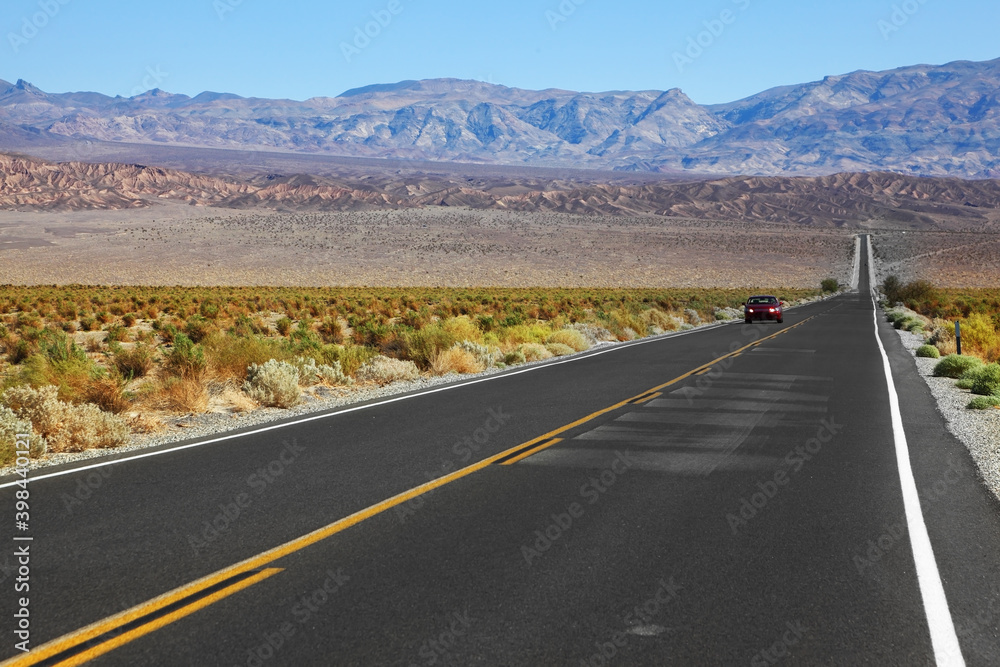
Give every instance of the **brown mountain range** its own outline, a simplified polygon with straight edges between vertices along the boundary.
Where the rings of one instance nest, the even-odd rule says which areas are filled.
[[[196,206],[294,211],[338,211],[425,207],[453,207],[598,215],[647,215],[702,219],[760,221],[829,227],[862,225],[871,221],[894,223],[903,228],[977,228],[990,223],[992,214],[1000,205],[1000,181],[923,178],[887,173],[851,173],[820,177],[752,177],[608,184],[599,180],[588,181],[578,173],[572,178],[543,178],[514,171],[476,178],[411,171],[403,174],[375,170],[323,177],[269,174],[244,177],[197,174],[179,170],[120,163],[51,162],[24,156],[0,154],[0,208],[10,210],[108,210],[149,207],[163,200],[183,201]]]

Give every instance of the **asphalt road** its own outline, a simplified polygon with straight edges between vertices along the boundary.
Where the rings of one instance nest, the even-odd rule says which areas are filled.
[[[0,656],[20,657],[15,633],[20,596],[29,596],[31,652],[20,663],[89,665],[925,665],[935,663],[927,603],[928,580],[918,582],[911,516],[906,515],[887,385],[863,260],[861,291],[786,312],[784,325],[739,323],[622,347],[578,359],[175,451],[44,478],[30,482],[30,531],[14,529],[15,486],[0,489],[0,507],[9,508],[11,536],[31,534],[0,557],[0,608],[6,619]],[[886,324],[877,325],[894,375],[922,515],[947,604],[948,624],[970,666],[1000,663],[1000,506],[978,481],[969,454],[946,430],[908,355]],[[17,550],[30,545],[30,593],[16,593]],[[55,649],[42,644],[69,635]]]

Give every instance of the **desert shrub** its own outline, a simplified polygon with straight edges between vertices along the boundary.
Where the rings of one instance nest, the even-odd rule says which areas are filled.
[[[318,327],[318,331],[324,342],[330,344],[338,344],[343,342],[344,334],[343,328],[339,320],[334,317],[326,317]]]
[[[976,410],[985,410],[1000,407],[1000,397],[991,395],[987,396],[978,396],[972,399],[967,405],[967,409]]]
[[[31,356],[33,350],[31,345],[26,339],[17,339],[12,345],[8,346],[8,350],[7,359],[9,363],[16,365],[22,363]]]
[[[245,337],[266,334],[266,325],[262,322],[256,321],[245,314],[241,314],[236,317],[232,326],[229,331],[233,336],[240,337]]]
[[[210,370],[213,377],[224,382],[229,381],[240,384],[245,380],[246,370],[251,364],[262,364],[271,359],[287,361],[293,358],[293,353],[284,347],[282,342],[254,336],[231,336],[216,332],[205,339],[202,345],[206,362],[206,368]]]
[[[109,343],[120,342],[126,342],[128,339],[128,332],[124,327],[116,323],[117,324],[112,324],[107,327],[105,341]]]
[[[963,347],[980,353],[987,358],[994,359],[1000,354],[1000,337],[990,317],[983,313],[971,313],[961,324],[961,328]]]
[[[173,412],[190,413],[200,414],[207,411],[209,404],[209,391],[204,381],[198,378],[186,377],[167,377],[157,389],[156,393],[146,399],[153,406]]]
[[[931,358],[936,359],[940,357],[940,352],[936,346],[928,344],[926,344],[919,347],[916,351],[916,356],[923,358]]]
[[[307,357],[297,357],[293,363],[297,368],[299,373],[299,383],[306,386],[310,386],[321,382],[330,385],[348,385],[353,383],[352,379],[344,374],[339,361],[334,361],[329,365],[318,365],[315,359]]]
[[[553,356],[563,356],[572,354],[576,351],[571,347],[562,343],[549,343],[544,346]]]
[[[118,374],[109,374],[102,377],[94,378],[87,387],[84,393],[85,400],[89,403],[93,403],[106,412],[117,414],[125,412],[132,406],[125,389],[125,380]]]
[[[503,363],[508,366],[512,365],[525,363],[527,360],[523,351],[519,349],[505,353]]]
[[[526,361],[531,362],[552,358],[553,354],[542,344],[538,343],[524,343],[520,345],[519,350],[525,357]]]
[[[118,446],[127,443],[130,433],[127,424],[117,416],[104,412],[94,404],[72,405],[58,400],[56,387],[52,386],[36,389],[26,386],[8,389],[3,395],[2,402],[20,418],[29,420],[36,431],[47,441],[49,452],[75,452],[95,448],[106,448]]]
[[[971,391],[975,394],[987,396],[1000,396],[1000,364],[994,363],[976,369],[970,372],[969,377],[972,381],[970,387]]]
[[[360,368],[367,362],[376,357],[378,353],[373,349],[361,346],[349,345],[343,346],[336,345],[332,346],[326,346],[323,350],[323,355],[324,361],[331,366],[335,362],[339,362],[344,373],[349,376],[355,376]]]
[[[546,326],[538,324],[519,324],[502,329],[499,336],[500,340],[506,343],[516,345],[528,343],[543,343],[552,332],[550,328]]]
[[[900,301],[900,291],[903,285],[900,279],[895,275],[889,275],[883,282],[881,286],[881,290],[889,303],[893,304]]]
[[[616,340],[615,336],[607,329],[599,325],[587,323],[577,323],[569,325],[569,327],[581,333],[586,339],[591,346],[601,342]],[[674,317],[666,316],[675,329],[679,323]],[[653,309],[647,312],[655,313],[661,312]]]
[[[166,368],[171,372],[182,377],[200,377],[206,369],[206,361],[203,347],[194,343],[188,336],[182,333],[177,333],[173,339],[173,348],[166,358]]]
[[[419,376],[419,370],[414,362],[393,359],[380,355],[378,355],[364,363],[358,370],[356,376],[359,380],[373,382],[381,386],[402,380],[416,380]]]
[[[37,456],[45,452],[47,443],[43,437],[35,432],[33,426],[29,420],[18,417],[13,411],[5,406],[0,406],[0,465],[5,465],[15,462],[18,452],[16,448],[17,434],[29,435],[29,456]]]
[[[448,318],[440,322],[442,329],[450,335],[455,342],[464,341],[482,342],[482,333],[475,322],[467,316],[462,315],[460,316]]]
[[[684,315],[688,323],[693,325],[697,325],[701,324],[702,320],[700,314],[696,310],[688,308],[684,310]]]
[[[185,324],[184,332],[194,343],[199,343],[205,339],[212,331],[214,327],[210,321],[201,315],[195,314],[188,318]]]
[[[118,346],[112,349],[114,366],[122,376],[128,379],[143,377],[152,370],[155,359],[154,351],[150,346],[139,343],[129,348]]]
[[[128,313],[124,315],[122,319],[125,326],[130,328],[134,326],[137,320],[136,316],[132,313]]]
[[[840,289],[840,285],[838,280],[834,278],[829,278],[821,280],[821,292],[835,292]]]
[[[483,371],[485,367],[479,360],[475,354],[457,345],[439,353],[431,361],[431,371],[436,375],[445,375],[451,373],[465,374],[470,373],[477,373]]]
[[[475,359],[482,369],[491,368],[503,362],[503,355],[499,348],[491,345],[477,343],[472,341],[465,340],[459,342],[454,346],[472,354]]]
[[[982,361],[974,357],[956,354],[943,357],[935,366],[933,370],[933,375],[939,377],[947,377],[955,379],[961,378],[963,374],[972,369],[983,365]]]
[[[301,391],[299,387],[299,370],[294,364],[271,359],[263,364],[251,364],[247,369],[247,376],[242,389],[248,396],[262,405],[283,408],[292,407],[300,401]]]
[[[570,347],[575,353],[589,349],[590,345],[584,335],[578,331],[573,329],[562,329],[551,334],[546,340],[546,344],[561,344]]]
[[[52,362],[86,361],[86,354],[68,336],[64,331],[52,329],[46,329],[41,334],[38,341],[39,352]]]
[[[276,323],[276,327],[279,334],[287,337],[292,328],[292,323],[291,319],[286,316],[282,316]]]
[[[84,331],[94,331],[97,327],[97,320],[93,317],[88,316],[80,319],[80,328]]]

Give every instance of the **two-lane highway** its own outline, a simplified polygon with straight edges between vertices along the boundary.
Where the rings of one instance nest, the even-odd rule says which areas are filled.
[[[32,651],[16,664],[181,665],[409,665],[918,664],[995,664],[1000,657],[997,627],[1000,616],[1000,507],[980,485],[967,451],[946,430],[892,330],[876,322],[863,253],[860,291],[787,312],[784,324],[730,325],[623,347],[556,364],[279,425],[210,443],[82,470],[39,471],[31,483],[33,527],[30,598]],[[900,469],[900,441],[876,330],[892,366],[912,476]],[[12,631],[16,601],[10,565],[0,558],[3,612]],[[903,498],[912,478],[928,545]],[[14,487],[0,493],[13,518]],[[11,632],[2,655],[18,658]]]

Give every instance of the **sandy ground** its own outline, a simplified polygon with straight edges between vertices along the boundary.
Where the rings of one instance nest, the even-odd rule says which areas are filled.
[[[827,276],[849,281],[853,246],[851,231],[739,222],[713,222],[657,217],[606,217],[441,208],[393,211],[328,213],[287,213],[233,211],[167,203],[145,210],[70,213],[0,212],[0,284],[148,284],[152,285],[451,286],[738,287],[742,286],[815,287]]]

